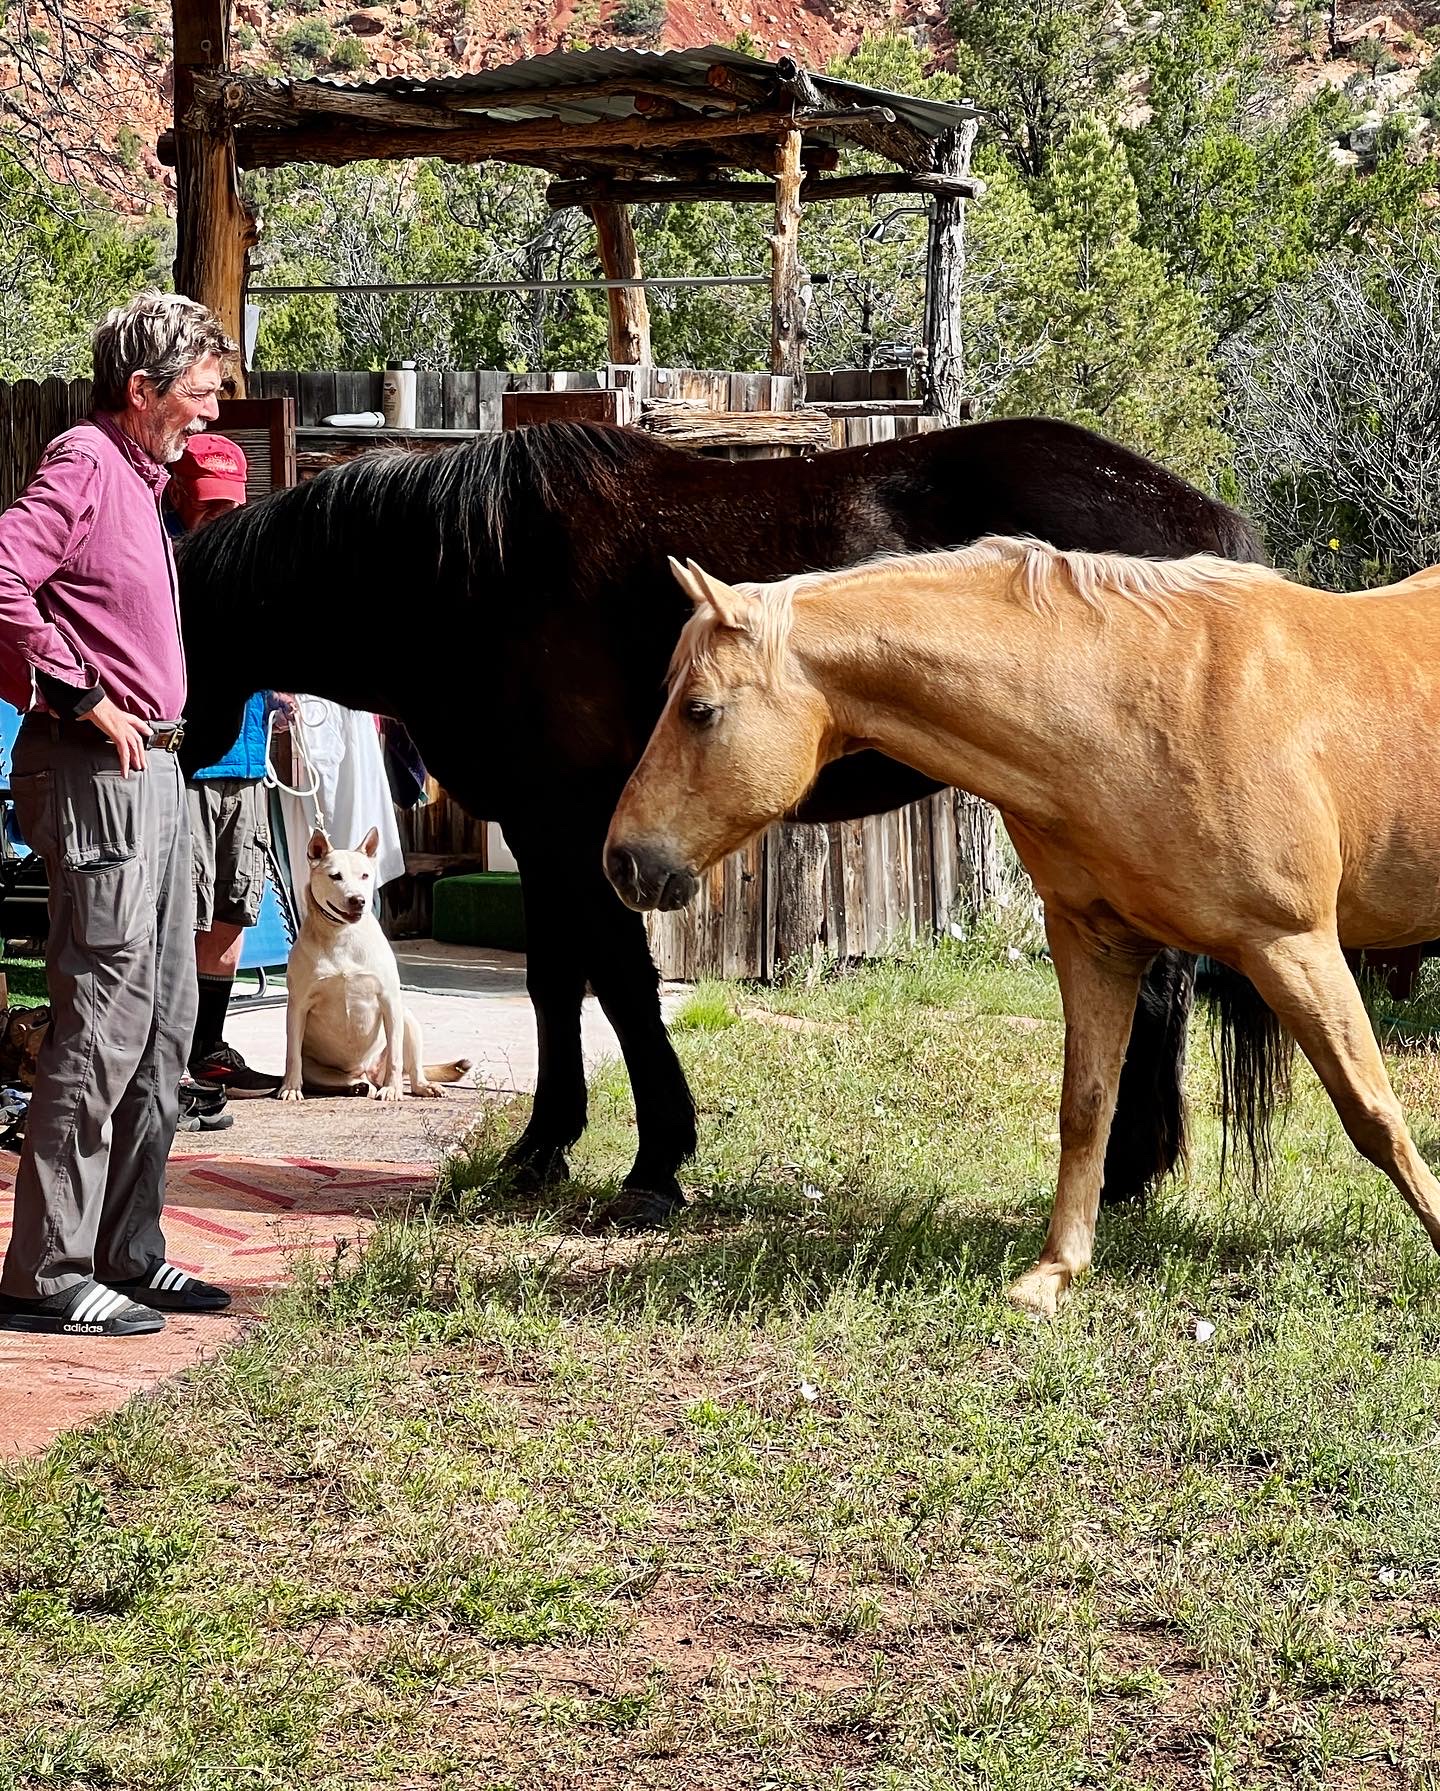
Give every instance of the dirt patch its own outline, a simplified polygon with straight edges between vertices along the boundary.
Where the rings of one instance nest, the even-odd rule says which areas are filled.
[[[784,1030],[817,1033],[833,1033],[842,1029],[839,1022],[778,1013],[744,1004],[737,1009],[741,1018]]]
[[[180,1134],[175,1153],[228,1157],[310,1158],[332,1162],[375,1161],[433,1166],[495,1105],[495,1096],[475,1088],[451,1087],[439,1101],[407,1097],[395,1104],[354,1097],[317,1098],[294,1104],[271,1098],[231,1100],[228,1109],[235,1121],[227,1130]]]

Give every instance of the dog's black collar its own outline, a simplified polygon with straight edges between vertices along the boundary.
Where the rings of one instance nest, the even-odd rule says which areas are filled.
[[[344,926],[351,924],[346,916],[338,915],[325,904],[317,899],[312,898],[316,908],[338,926]]]

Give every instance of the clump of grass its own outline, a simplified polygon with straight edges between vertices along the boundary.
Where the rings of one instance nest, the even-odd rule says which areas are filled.
[[[695,985],[670,1020],[671,1032],[720,1032],[737,1024],[738,1016],[735,1011],[733,993],[729,986],[715,981],[705,981]]]

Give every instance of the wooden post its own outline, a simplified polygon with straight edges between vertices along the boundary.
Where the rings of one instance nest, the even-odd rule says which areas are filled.
[[[611,288],[607,293],[609,313],[609,360],[615,364],[650,365],[652,360],[648,299],[643,288]],[[588,207],[595,226],[601,262],[606,279],[633,279],[642,277],[629,206],[610,202],[597,202]]]
[[[174,269],[176,289],[210,308],[236,343],[243,343],[243,310],[249,252],[257,237],[255,221],[240,197],[233,133],[227,129],[201,128],[194,114],[194,83],[197,73],[221,74],[229,64],[229,0],[172,0],[175,53],[175,156],[177,175],[177,256]],[[243,354],[237,357],[235,396],[245,396]]]
[[[965,199],[957,197],[936,197],[930,223],[926,283],[925,358],[922,381],[927,411],[954,425],[964,420],[965,392],[962,323],[965,258]],[[935,171],[957,178],[967,176],[978,122],[972,119],[940,141]]]
[[[804,339],[799,236],[801,217],[800,189],[803,177],[801,158],[802,130],[796,126],[782,132],[776,156],[775,221],[772,237],[772,314],[771,373],[790,376],[795,380],[794,401],[797,405],[803,400],[804,368]]]
[[[768,838],[769,856],[768,872],[772,882],[772,924],[769,975],[775,978],[803,963],[807,966],[807,975],[813,975],[818,965],[825,919],[824,880],[829,838],[822,825],[789,823],[778,826]]]

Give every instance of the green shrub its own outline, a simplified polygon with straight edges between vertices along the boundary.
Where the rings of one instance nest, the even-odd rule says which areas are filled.
[[[331,66],[338,71],[349,73],[355,73],[366,67],[368,58],[359,38],[351,37],[341,41],[331,56]]]
[[[281,34],[274,44],[278,55],[287,61],[295,60],[315,63],[330,53],[333,46],[333,34],[328,24],[319,18],[296,23]]]
[[[638,37],[657,35],[664,27],[667,15],[667,0],[623,0],[609,21],[612,31],[620,35]]]

